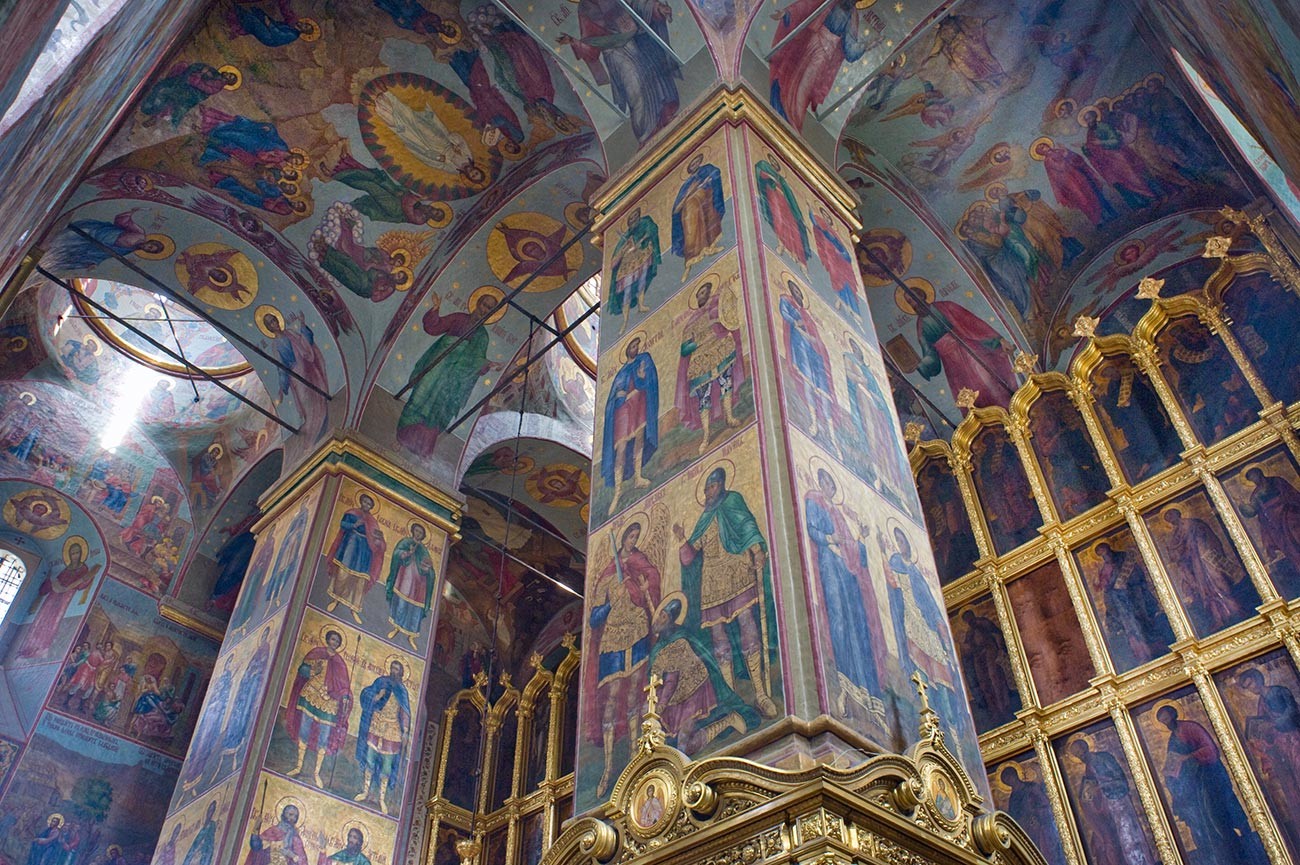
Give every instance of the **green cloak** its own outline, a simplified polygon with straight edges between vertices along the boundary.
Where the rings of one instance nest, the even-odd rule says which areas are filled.
[[[705,667],[717,701],[715,706],[708,716],[700,720],[699,726],[706,726],[736,711],[745,721],[747,730],[751,731],[761,724],[761,717],[756,710],[745,702],[727,683],[713,649],[712,642],[697,628],[673,623],[658,634],[649,654],[648,668],[653,670],[656,658],[662,650],[678,640],[685,640]]]
[[[766,554],[768,547],[756,520],[742,494],[734,490],[728,490],[713,507],[706,505],[689,539],[689,543],[696,544],[716,518],[718,526],[719,538],[724,550],[731,554],[743,554],[757,543]],[[703,558],[698,554],[690,564],[682,564],[682,584],[689,608],[686,625],[697,632],[701,631],[702,612],[701,607]],[[764,623],[760,623],[760,632],[765,631],[769,643],[767,647],[769,667],[775,668],[778,659],[775,608],[771,577],[770,557],[763,566],[761,589]],[[748,675],[740,645],[740,635],[738,623],[734,620],[724,626],[731,645],[733,669],[740,675]]]
[[[443,334],[433,341],[413,368],[408,380],[408,385],[414,382],[412,393],[398,420],[398,435],[401,440],[405,429],[421,426],[435,435],[451,423],[463,408],[475,386],[486,359],[490,336],[485,326],[479,325],[468,336],[452,349],[435,371],[423,376],[423,371],[430,366],[440,354],[458,338],[452,334]]]
[[[642,294],[654,280],[662,260],[658,226],[650,216],[642,216],[619,240],[614,249],[611,260],[617,261],[624,248],[630,245],[649,251],[650,259],[643,285],[639,288]],[[625,298],[618,283],[621,261],[613,269],[609,294],[605,310],[612,315],[622,315],[624,303],[631,305],[634,298]],[[640,303],[639,296],[636,300]]]

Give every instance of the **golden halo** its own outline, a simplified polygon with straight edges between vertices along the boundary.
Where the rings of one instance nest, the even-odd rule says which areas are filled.
[[[346,846],[349,831],[355,827],[360,833],[363,839],[361,847],[362,853],[371,846],[370,839],[370,829],[366,824],[355,818],[344,823],[342,829],[342,837],[341,842]]]
[[[84,565],[89,557],[89,550],[88,543],[85,538],[79,535],[71,535],[65,542],[62,549],[63,559],[66,565],[70,563],[70,554],[71,548],[75,546],[80,548],[82,553],[81,560]]]
[[[702,473],[696,484],[696,501],[703,507],[705,503],[705,496],[704,487],[709,476],[718,468],[723,468],[725,473],[724,488],[731,489],[726,485],[734,482],[736,471],[734,461],[722,457]]]
[[[321,645],[327,645],[326,635],[332,631],[338,633],[342,641],[340,648],[341,652],[346,645],[347,641],[347,636],[341,624],[333,622],[327,622],[319,628],[318,635]]]
[[[424,530],[427,538],[428,533],[428,529],[423,522],[417,519],[418,520],[412,520],[407,526],[408,534],[412,532],[417,526]]]
[[[583,524],[590,525],[590,508],[589,504],[583,504],[579,510],[579,517]]]
[[[591,221],[592,209],[586,202],[580,201],[574,201],[565,206],[564,215],[566,220],[571,227],[576,230],[581,230]]]
[[[1173,708],[1178,714],[1180,718],[1183,716],[1183,707],[1178,703],[1171,699],[1166,698],[1157,701],[1152,708],[1151,715],[1154,719],[1164,707],[1168,707]]]
[[[298,19],[297,26],[300,32],[300,38],[305,42],[313,42],[317,40],[321,37],[322,33],[321,27],[314,19],[304,17]]]
[[[454,214],[453,210],[446,204],[439,202],[430,204],[436,215],[426,220],[426,224],[433,228],[443,228],[450,224],[453,218]]]
[[[92,335],[85,335],[80,342],[92,351],[93,356],[100,356],[103,351],[103,344]]]
[[[565,285],[583,265],[585,258],[585,243],[573,243],[551,263],[547,263],[574,235],[567,225],[544,213],[529,211],[519,211],[501,218],[491,230],[486,240],[486,256],[489,267],[499,281],[512,288],[517,288],[532,276],[523,291],[531,293],[551,291]]]
[[[935,299],[935,289],[929,281],[921,277],[915,277],[905,280],[905,285],[912,289],[922,296],[927,304],[933,303]],[[900,309],[910,315],[917,315],[911,296],[900,287],[895,292],[895,302]]]
[[[47,819],[47,825],[52,822],[57,820],[59,825],[61,826],[67,821],[61,813],[55,812],[50,815]]]
[[[915,553],[915,545],[912,538],[905,529],[900,521],[890,515],[886,520],[886,525],[885,527],[888,531],[888,537],[892,542],[894,530],[896,529],[902,532],[908,543],[909,547],[912,547],[913,556]]]
[[[790,296],[794,296],[789,292],[789,288],[792,283],[798,288],[800,295],[806,299],[808,289],[804,286],[789,271],[781,271],[781,283],[778,287],[781,292]]]
[[[392,663],[396,662],[401,665],[403,672],[402,676],[404,680],[410,671],[410,665],[408,659],[403,655],[396,653],[391,653],[385,657],[383,669],[385,673],[391,668]]]
[[[503,157],[512,161],[522,158],[525,152],[522,146],[507,137],[503,136],[497,144],[497,148]]]
[[[999,182],[995,182],[988,185],[985,190],[985,196],[988,201],[993,202],[997,202],[1008,195],[1009,191],[1005,183]]]
[[[683,164],[683,168],[682,179],[688,179],[693,173],[689,166],[698,159],[701,161],[701,165],[710,162],[706,148],[701,148],[685,160]]]
[[[219,74],[230,74],[234,76],[234,81],[225,85],[224,89],[228,91],[238,90],[242,84],[243,80],[242,74],[238,68],[233,65],[227,64],[218,68]]]
[[[1054,118],[1060,119],[1076,113],[1077,111],[1077,104],[1074,100],[1067,97],[1062,97],[1052,104],[1051,112]]]
[[[467,306],[469,312],[474,313],[480,299],[485,296],[492,296],[497,301],[497,305],[493,312],[485,319],[485,324],[492,324],[500,320],[505,314],[508,306],[502,302],[506,296],[502,290],[492,285],[483,285],[470,294]]]
[[[1159,89],[1157,88],[1153,88],[1153,85],[1158,85],[1163,86],[1165,83],[1165,79],[1162,73],[1153,73],[1144,78],[1142,84],[1148,89]]]
[[[171,257],[175,251],[175,243],[173,239],[165,234],[157,233],[146,235],[145,241],[146,245],[151,241],[159,242],[161,249],[157,252],[150,252],[143,249],[137,249],[134,254],[144,260],[161,260]]]
[[[299,821],[296,825],[299,833],[305,828],[307,813],[305,807],[300,799],[291,795],[286,795],[279,800],[276,804],[271,818],[277,823],[286,806],[293,805],[298,811],[299,817]]]
[[[358,507],[362,507],[362,497],[369,498],[373,503],[376,510],[379,506],[379,500],[376,495],[368,490],[363,489],[358,491],[355,501]]]
[[[413,285],[414,273],[412,268],[404,266],[396,266],[390,269],[396,280],[395,287],[397,291],[407,291]]]
[[[677,600],[681,602],[681,613],[679,618],[674,623],[679,623],[685,620],[686,615],[689,608],[689,601],[683,592],[679,591],[674,591],[664,596],[659,605],[655,610],[651,620],[657,619],[659,614],[664,610],[670,601]]]
[[[275,306],[268,304],[261,304],[254,311],[254,317],[255,323],[259,331],[267,337],[272,339],[276,338],[264,324],[264,317],[271,314],[277,322],[281,331],[285,331],[285,320],[282,314]]]
[[[720,286],[720,279],[717,273],[713,272],[708,274],[694,286],[688,298],[688,307],[693,310],[699,309],[700,305],[697,298],[699,293],[700,288],[706,284],[710,284],[710,298],[716,297]]]
[[[913,248],[909,238],[902,232],[896,229],[886,227],[871,229],[863,233],[858,244],[860,248],[872,250],[900,275],[909,271],[913,258]],[[880,272],[879,267],[868,258],[862,261],[865,256],[859,256],[861,273],[865,287],[882,287],[893,283],[889,274]],[[897,256],[892,255],[894,248],[898,250]]]
[[[831,500],[833,504],[840,505],[844,503],[845,492],[842,480],[832,464],[827,460],[819,455],[813,455],[810,459],[808,465],[811,474],[810,481],[814,489],[820,489],[818,476],[821,470],[825,470],[831,477],[836,487],[836,496]]]
[[[154,505],[159,505],[166,504],[166,500],[158,495],[153,495],[150,499],[150,503]]]
[[[634,341],[639,339],[644,350],[648,340],[648,333],[642,329],[634,329],[623,342],[624,354],[627,347]]]
[[[448,45],[456,45],[462,40],[463,33],[459,25],[453,21],[444,21],[442,30],[439,34],[439,39]]]
[[[1037,161],[1043,161],[1046,155],[1046,151],[1054,147],[1054,143],[1053,139],[1047,136],[1041,136],[1033,141],[1029,148],[1031,157]]]
[[[25,352],[29,344],[28,340],[24,337],[20,336],[14,336],[9,339],[8,347],[8,351],[15,354]]]
[[[217,459],[221,459],[224,455],[224,449],[220,443],[215,442],[206,450]]]
[[[1087,106],[1078,113],[1077,120],[1079,125],[1086,128],[1088,124],[1089,117],[1094,115],[1099,122],[1102,116],[1101,99],[1097,103]]]

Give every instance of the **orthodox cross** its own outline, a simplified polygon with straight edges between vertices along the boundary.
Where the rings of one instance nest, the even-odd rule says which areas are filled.
[[[921,710],[922,714],[932,711],[929,702],[927,692],[930,686],[918,670],[911,675],[911,680],[915,685],[916,689],[921,701]]]
[[[657,673],[651,673],[648,684],[643,690],[647,693],[647,714],[653,716],[657,715],[658,696],[658,688],[664,683],[662,677]]]

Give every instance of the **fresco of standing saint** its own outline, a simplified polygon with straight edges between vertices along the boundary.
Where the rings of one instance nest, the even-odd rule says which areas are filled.
[[[76,596],[92,587],[103,564],[91,565],[87,563],[89,546],[84,538],[75,535],[69,537],[63,544],[63,567],[44,581],[38,590],[36,615],[18,652],[19,658],[42,658],[48,655],[57,637],[59,626]]]
[[[320,764],[325,756],[337,754],[341,750],[348,731],[348,720],[353,704],[350,673],[342,656],[343,636],[338,630],[329,629],[324,633],[322,644],[308,651],[302,658],[290,692],[289,705],[285,713],[284,724],[297,748],[297,762],[288,775],[296,777],[304,773],[307,750],[312,750],[317,755],[311,766],[313,781],[317,787],[324,787],[320,774]]]
[[[387,638],[392,639],[400,633],[405,636],[413,650],[417,648],[416,637],[420,635],[424,619],[429,615],[434,597],[435,570],[431,554],[424,542],[428,532],[422,524],[413,521],[409,529],[409,536],[400,540],[394,550],[386,585],[386,596],[389,606],[389,622],[392,626]]]
[[[717,166],[705,163],[703,154],[697,154],[687,163],[686,176],[673,204],[671,228],[672,252],[684,260],[684,270],[681,279],[683,283],[688,281],[691,269],[705,258],[721,251],[718,244],[723,232],[722,221],[726,211],[721,173]]]
[[[624,349],[625,362],[613,378],[605,408],[601,468],[605,486],[614,490],[610,510],[617,508],[625,481],[631,480],[637,488],[647,488],[651,485],[642,472],[656,452],[659,441],[659,391],[658,374],[652,355],[642,351],[642,339],[635,334]]]
[[[471,312],[441,314],[441,298],[431,293],[431,306],[422,319],[423,330],[435,338],[413,367],[406,385],[411,391],[397,423],[396,438],[407,449],[420,456],[430,456],[434,451],[439,435],[464,407],[477,381],[490,367],[487,357],[490,338],[486,327],[501,317],[506,310],[500,305],[505,293],[491,287],[482,287],[471,295]]]
[[[377,782],[379,807],[382,812],[388,813],[386,794],[396,787],[403,770],[410,742],[412,717],[409,691],[404,683],[405,667],[399,659],[391,658],[387,675],[378,677],[361,691],[359,702],[361,714],[356,746],[356,758],[364,771],[362,792],[354,797],[354,801],[363,802],[371,798],[373,785]]]
[[[695,290],[688,312],[675,322],[681,341],[675,401],[679,411],[678,420],[685,428],[704,431],[698,451],[702,454],[709,448],[711,430],[719,426],[734,427],[740,423],[734,412],[734,390],[745,382],[745,362],[739,328],[729,326],[722,321],[721,296],[724,290],[707,278]]]
[[[808,230],[802,216],[802,210],[775,157],[769,154],[767,158],[758,162],[755,167],[755,174],[761,214],[776,237],[778,254],[798,265],[806,278],[808,274],[807,266],[811,251],[808,236]]]
[[[755,693],[755,704],[764,717],[774,717],[779,710],[772,697],[773,666],[776,662],[776,621],[767,542],[742,493],[727,489],[727,470],[720,466],[709,471],[704,486],[703,510],[689,536],[681,524],[673,525],[673,533],[681,545],[679,550],[683,590],[694,622],[708,633],[723,671],[733,681],[747,674]]]
[[[627,331],[633,309],[644,312],[648,307],[647,295],[662,262],[658,225],[650,215],[643,215],[641,208],[635,208],[627,215],[626,228],[614,247],[609,267],[611,286],[604,310],[607,315],[621,317],[620,336]]]
[[[331,581],[328,593],[330,601],[326,609],[332,612],[340,603],[349,608],[356,623],[361,624],[360,614],[366,592],[379,579],[387,542],[374,514],[376,507],[375,499],[367,493],[361,493],[357,500],[357,507],[346,511],[341,518],[336,536],[327,553]]]

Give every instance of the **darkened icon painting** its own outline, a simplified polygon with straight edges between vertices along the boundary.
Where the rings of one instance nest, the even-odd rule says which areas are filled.
[[[1295,463],[1284,449],[1279,448],[1222,477],[1223,485],[1275,587],[1284,598],[1300,597],[1300,476]]]
[[[981,431],[971,443],[971,453],[974,466],[973,477],[989,529],[998,552],[1003,554],[1035,538],[1042,519],[1017,449],[1005,427],[993,425]]]
[[[979,551],[957,480],[946,460],[941,458],[931,458],[921,469],[917,476],[917,485],[926,523],[933,546],[941,584],[946,585],[971,571],[979,555]]]
[[[1300,773],[1300,679],[1285,650],[1278,650],[1216,674],[1215,678],[1231,719],[1293,859],[1300,858],[1300,811],[1294,805],[1294,784]]]
[[[1204,490],[1197,490],[1143,517],[1160,552],[1170,579],[1198,636],[1206,636],[1247,618],[1261,602],[1259,596]]]
[[[1118,735],[1110,721],[1103,721],[1072,734],[1054,744],[1085,851],[1092,862],[1132,865],[1158,865],[1159,860]]]
[[[1188,687],[1138,708],[1134,713],[1139,736],[1153,765],[1158,788],[1174,829],[1175,839],[1188,865],[1217,865],[1228,862],[1264,865],[1269,861],[1261,841],[1249,823],[1221,754],[1219,743],[1211,732],[1212,725],[1194,689]]]
[[[1011,721],[1022,704],[1012,668],[1007,645],[997,617],[996,606],[991,596],[985,596],[960,609],[951,619],[951,628],[965,682],[968,688],[972,711],[977,730],[984,732]]]
[[[1040,765],[1034,753],[1025,753],[992,766],[989,773],[990,787],[996,807],[1008,813],[1023,828],[1043,854],[1049,865],[1062,865],[1066,861],[1060,835],[1043,781]]]
[[[1061,520],[1068,520],[1104,501],[1110,482],[1093,445],[1087,435],[1082,416],[1064,391],[1055,390],[1044,393],[1033,405],[1029,412],[1030,444],[1037,456],[1049,491]]]
[[[1050,561],[1007,585],[1007,590],[1025,654],[1041,704],[1048,705],[1087,688],[1094,669],[1069,593],[1065,588],[1059,565],[1054,561]]]
[[[1300,320],[1300,297],[1266,272],[1238,278],[1225,294],[1225,315],[1233,324],[1231,330],[1272,396],[1288,406],[1300,398],[1300,378],[1294,371],[1300,368],[1300,339],[1296,338],[1294,323]]]
[[[1090,375],[1096,408],[1113,449],[1129,482],[1136,483],[1173,465],[1177,460],[1183,446],[1164,407],[1154,389],[1132,360],[1126,356],[1113,356],[1105,359]]]
[[[1174,320],[1157,338],[1157,350],[1163,363],[1161,369],[1199,439],[1209,446],[1258,419],[1259,403],[1221,340],[1193,316]]]
[[[1160,604],[1141,554],[1128,528],[1122,528],[1077,553],[1078,562],[1113,664],[1118,672],[1125,672],[1165,654],[1175,638],[1167,616]]]

